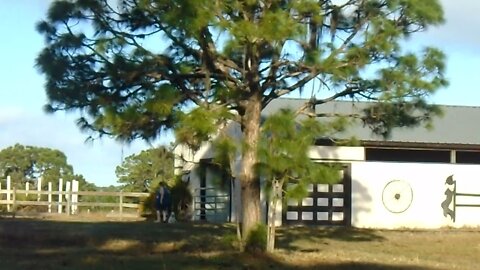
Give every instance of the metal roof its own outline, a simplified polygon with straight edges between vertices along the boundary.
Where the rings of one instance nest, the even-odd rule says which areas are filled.
[[[356,125],[348,129],[347,133],[339,135],[339,138],[345,138],[353,136],[362,141],[391,142],[416,143],[437,144],[461,144],[480,145],[480,107],[440,105],[444,115],[433,119],[433,129],[427,129],[423,126],[411,128],[397,128],[393,129],[391,136],[385,139],[381,136],[373,134],[371,130],[360,122]],[[316,106],[316,113],[330,113],[354,114],[371,104],[371,102],[334,101]],[[269,103],[262,113],[264,117],[283,108],[288,108],[293,110],[297,109],[307,101],[306,99],[280,98]]]

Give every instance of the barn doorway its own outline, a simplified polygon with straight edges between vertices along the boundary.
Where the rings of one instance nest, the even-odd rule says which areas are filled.
[[[351,226],[351,167],[348,163],[347,165],[342,165],[342,169],[339,170],[341,181],[336,184],[311,184],[308,188],[308,196],[300,201],[289,201],[283,212],[283,224],[290,225],[322,225]]]
[[[200,162],[199,174],[200,186],[194,190],[193,199],[193,204],[195,220],[199,220],[211,222],[230,222],[231,220],[232,205],[231,196],[232,192],[231,177],[228,173],[219,166],[215,164],[209,159],[205,159]]]

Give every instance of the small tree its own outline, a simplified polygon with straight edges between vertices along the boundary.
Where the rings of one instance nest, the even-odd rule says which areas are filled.
[[[286,202],[290,199],[299,200],[303,198],[307,195],[307,189],[308,185],[324,183],[333,183],[339,180],[338,173],[338,168],[332,164],[318,163],[312,160],[308,155],[309,150],[317,138],[337,132],[339,128],[343,129],[344,125],[337,122],[342,120],[329,123],[321,123],[313,118],[306,118],[296,121],[296,116],[294,112],[287,110],[283,110],[267,118],[262,127],[262,134],[258,150],[259,161],[257,168],[258,175],[264,179],[266,191],[269,203],[267,246],[266,250],[273,253],[275,240],[275,231],[276,209],[279,203]]]
[[[162,181],[166,182],[171,185],[174,182],[173,153],[166,148],[162,146],[161,147],[144,150],[138,154],[134,154],[125,158],[121,165],[116,167],[116,174],[118,178],[118,182],[122,184],[122,189],[125,191],[139,192],[144,191],[153,191],[159,184]]]
[[[240,125],[243,137],[243,147],[239,148],[242,168],[238,174],[242,192],[242,238],[247,239],[250,232],[261,222],[260,207],[260,180],[254,169],[259,161],[257,154],[260,140],[261,112],[272,100],[292,93],[301,94],[311,86],[311,98],[300,111],[317,117],[337,117],[330,113],[312,113],[311,107],[342,98],[376,100],[375,108],[355,117],[360,118],[376,132],[387,135],[394,126],[413,126],[428,120],[438,112],[434,106],[425,103],[427,97],[446,84],[443,74],[444,68],[442,52],[434,48],[427,48],[418,52],[404,50],[401,45],[405,38],[430,26],[443,22],[443,12],[438,0],[223,0],[118,0],[66,0],[52,2],[46,20],[38,23],[38,29],[46,38],[47,45],[37,58],[37,66],[47,77],[46,90],[49,98],[48,111],[78,110],[84,113],[78,122],[82,128],[128,140],[138,138],[153,139],[167,129],[175,129],[178,142],[197,147],[202,142],[210,139],[228,119]]]
[[[191,220],[192,209],[191,209],[193,201],[193,196],[187,182],[183,181],[181,176],[175,177],[175,183],[171,186],[172,206],[172,210],[175,215],[176,220],[181,221],[187,221]]]

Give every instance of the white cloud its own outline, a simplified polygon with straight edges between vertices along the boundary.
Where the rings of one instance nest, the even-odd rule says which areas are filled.
[[[435,94],[432,98],[432,102],[440,104],[478,106],[480,97],[475,88],[472,82],[477,77],[476,72],[480,58],[480,37],[477,28],[480,23],[480,17],[477,12],[480,11],[480,1],[474,0],[440,0],[443,7],[446,21],[445,24],[433,28],[429,28],[426,32],[413,35],[411,39],[407,40],[406,45],[415,50],[420,46],[432,46],[440,48],[446,55],[446,77],[449,81],[449,86]]]
[[[22,115],[26,113],[19,107],[10,106],[8,107],[4,107],[0,108],[0,126],[6,125],[7,124],[11,122],[15,122],[17,119],[22,118]]]
[[[478,27],[480,24],[480,18],[479,14],[480,8],[480,1],[474,0],[459,0],[455,1],[449,0],[443,0],[442,2],[447,20],[445,29],[442,32],[442,38],[453,43],[457,43],[470,45],[476,47],[480,46],[480,37],[478,34]]]
[[[480,8],[480,1],[476,0],[441,0],[446,20],[445,24],[429,29],[425,34],[420,36],[424,41],[437,46],[445,50],[452,51],[467,50],[473,53],[480,54],[480,35],[478,35],[478,27],[480,24],[480,18],[479,14]]]

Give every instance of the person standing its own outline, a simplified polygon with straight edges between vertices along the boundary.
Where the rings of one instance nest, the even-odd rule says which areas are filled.
[[[167,186],[165,182],[161,182],[158,189],[156,193],[155,201],[156,211],[156,218],[155,222],[161,222],[165,223],[167,222],[170,215],[171,205],[171,196],[170,191]]]

